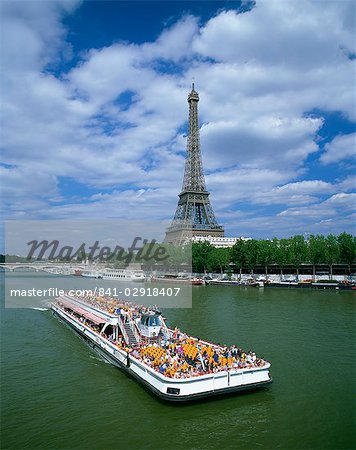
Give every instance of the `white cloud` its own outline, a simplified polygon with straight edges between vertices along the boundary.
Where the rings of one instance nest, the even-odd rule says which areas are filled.
[[[252,205],[260,205],[264,206],[279,205],[287,205],[292,206],[313,204],[326,196],[330,194],[337,193],[345,187],[346,183],[334,184],[318,180],[308,180],[285,184],[291,177],[292,172],[269,169],[259,169],[250,168],[246,169],[234,169],[227,171],[215,173],[207,176],[207,181],[208,187],[213,193],[213,198],[217,205],[217,211],[222,214],[225,209],[237,202]]]
[[[242,15],[232,11],[222,12],[208,22],[202,29],[194,44],[195,49],[201,53],[223,62],[245,62],[256,61],[268,65],[293,65],[294,70],[303,71],[307,68],[322,66],[342,53],[341,48],[353,53],[355,46],[351,18],[354,12],[353,1],[333,2],[324,3],[322,8],[319,2],[304,0],[298,2],[273,0],[256,1],[256,7]]]
[[[48,202],[52,196],[58,196],[57,185],[57,181],[55,176],[45,174],[41,172],[30,169],[24,168],[9,167],[5,168],[0,166],[0,174],[2,181],[2,212],[4,217],[9,216],[9,209],[11,212],[11,216],[17,218],[30,217],[39,210],[47,208]]]
[[[288,237],[294,234],[300,234],[306,236],[310,234],[322,234],[326,235],[331,233],[338,234],[345,232],[355,234],[355,228],[353,225],[355,222],[355,214],[341,215],[333,215],[333,218],[327,216],[323,219],[319,217],[311,217],[311,218],[296,216],[281,216],[258,214],[252,218],[246,215],[242,218],[238,217],[237,220],[232,221],[236,235],[251,236],[251,230],[254,230],[254,235],[267,238],[276,237]]]
[[[338,213],[340,207],[343,211],[353,211],[355,208],[356,194],[352,193],[339,193],[332,196],[323,202],[300,208],[290,208],[279,213],[280,216],[297,216],[305,218],[311,218],[309,217],[318,218],[331,216],[335,217]]]
[[[64,41],[66,32],[59,19],[60,15],[73,11],[79,4],[80,0],[57,0],[55,1],[32,2],[14,1],[6,1],[1,3],[1,30],[2,45],[1,50],[1,61],[3,65],[8,70],[2,72],[2,78],[13,74],[10,70],[40,70],[47,64],[56,60],[68,51],[68,44]]]
[[[169,28],[164,30],[155,42],[142,45],[141,49],[142,55],[142,59],[148,62],[158,59],[165,59],[177,62],[182,59],[186,60],[188,58],[192,55],[192,48],[191,43],[198,30],[197,18],[191,16],[187,16]]]
[[[271,116],[262,116],[251,122],[231,121],[215,121],[202,127],[201,134],[201,139],[204,151],[207,156],[207,169],[219,168],[237,164],[241,166],[266,167],[282,168],[286,166],[293,167],[298,167],[309,154],[318,151],[318,147],[313,141],[313,137],[321,124],[321,120],[308,118],[281,119]],[[224,152],[224,159],[221,159],[221,152]]]
[[[355,235],[355,213],[351,212],[354,210],[356,194],[349,194],[342,193],[331,196],[324,201],[317,202],[304,206],[289,208],[276,215],[268,214],[263,211],[256,211],[253,213],[244,214],[240,212],[231,215],[228,219],[228,223],[237,230],[236,235],[240,235],[251,236],[251,229],[261,237],[287,237],[293,234],[300,234],[304,235],[313,234],[327,234],[331,233],[338,234],[344,231]]]
[[[335,194],[324,202],[326,204],[330,204],[336,207],[341,207],[347,210],[354,210],[356,205],[356,193],[346,193],[340,192],[342,193]]]
[[[355,190],[356,186],[356,180],[355,176],[349,176],[338,183],[339,190],[342,192],[346,192]]]
[[[227,67],[230,74],[235,73],[235,87],[224,94],[236,96],[236,92],[244,92],[253,94],[255,102],[249,105],[253,109],[262,105],[264,98],[272,108],[293,111],[300,113],[314,107],[324,109],[345,111],[351,118],[355,118],[354,96],[349,94],[353,92],[354,62],[348,58],[348,54],[355,54],[354,26],[352,22],[354,15],[354,3],[350,0],[339,2],[324,2],[322,8],[319,2],[304,0],[299,2],[272,0],[256,2],[256,7],[243,14],[232,11],[222,12],[207,22],[193,43],[195,50],[207,57],[214,58],[219,64],[215,65],[218,71]],[[248,105],[238,103],[239,110],[244,110]]]
[[[320,156],[320,161],[325,164],[329,164],[341,161],[356,156],[356,133],[352,133],[350,134],[337,136],[329,143],[325,145],[325,152]]]
[[[321,180],[306,180],[298,182],[292,183],[285,184],[287,185],[280,186],[276,189],[281,192],[288,192],[304,194],[310,193],[308,194],[315,193],[319,194],[322,193],[327,193],[333,190],[333,186],[331,184]]]

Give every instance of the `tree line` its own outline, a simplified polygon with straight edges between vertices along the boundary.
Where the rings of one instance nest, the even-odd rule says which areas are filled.
[[[315,276],[315,265],[328,265],[331,277],[334,264],[346,264],[350,273],[352,264],[356,262],[356,237],[346,233],[342,233],[338,236],[331,234],[327,236],[319,235],[310,235],[307,240],[301,234],[284,239],[260,240],[255,239],[247,240],[238,240],[232,248],[215,248],[207,242],[197,242],[192,244],[192,267],[194,272],[222,272],[229,270],[232,266],[240,272],[244,269],[248,269],[252,273],[257,266],[264,267],[266,275],[268,275],[268,266],[277,265],[282,273],[284,268],[291,265],[295,268],[297,275],[302,264],[311,264],[313,268],[313,276]]]
[[[330,274],[332,276],[334,264],[343,264],[348,266],[348,272],[351,273],[351,265],[356,264],[356,237],[346,233],[337,236],[331,234],[327,236],[319,235],[310,235],[307,240],[301,234],[284,239],[260,240],[255,239],[245,240],[238,240],[232,248],[218,248],[214,247],[206,241],[196,242],[181,247],[170,244],[157,243],[153,245],[144,245],[143,251],[130,255],[130,262],[141,264],[145,269],[178,272],[191,270],[196,273],[222,273],[249,271],[252,275],[256,268],[264,267],[264,271],[267,276],[270,266],[278,266],[281,273],[288,266],[292,266],[298,275],[300,268],[303,264],[309,264],[313,266],[313,275],[315,276],[315,265],[328,265]],[[141,256],[148,250],[153,254],[164,249],[166,256],[158,261],[154,258],[149,262]],[[107,258],[107,264],[113,267],[121,268],[126,267],[128,263],[124,258],[119,259],[113,258]],[[25,258],[12,255],[0,255],[0,262],[24,262]],[[89,256],[84,253],[77,260],[84,260]],[[68,259],[62,258],[63,263]]]

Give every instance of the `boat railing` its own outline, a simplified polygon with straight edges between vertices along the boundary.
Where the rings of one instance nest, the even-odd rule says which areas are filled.
[[[125,341],[128,346],[130,343],[128,335],[125,328],[124,323],[121,316],[119,314],[118,318],[118,322]]]
[[[167,326],[163,318],[161,316],[161,321],[160,319],[162,332],[164,334],[166,338],[170,338],[171,334],[171,332]]]

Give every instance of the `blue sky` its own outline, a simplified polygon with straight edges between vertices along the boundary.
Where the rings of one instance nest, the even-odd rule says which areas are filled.
[[[111,219],[170,220],[174,213],[183,178],[188,107],[187,98],[193,77],[200,96],[201,143],[207,184],[217,218],[230,236],[281,237],[297,234],[354,232],[355,215],[355,23],[355,4],[352,0],[330,1],[236,1],[82,2],[74,0],[47,1],[5,1],[1,2],[2,114],[2,154],[3,204],[5,217],[12,220],[45,219],[69,219],[84,220]]]

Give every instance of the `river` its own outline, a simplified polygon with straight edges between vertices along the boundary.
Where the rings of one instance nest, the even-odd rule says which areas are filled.
[[[238,345],[247,350],[252,349],[272,363],[271,371],[274,381],[269,387],[262,390],[183,405],[169,404],[160,401],[120,370],[103,361],[69,329],[45,310],[1,308],[1,449],[214,449],[218,448],[281,449],[343,449],[355,447],[355,320],[356,292],[350,292],[267,289],[219,286],[198,286],[193,288],[193,308],[167,309],[164,313],[171,327],[178,325],[182,330],[209,341]],[[63,276],[60,281],[64,289],[74,279]],[[82,286],[87,280],[79,280]]]

